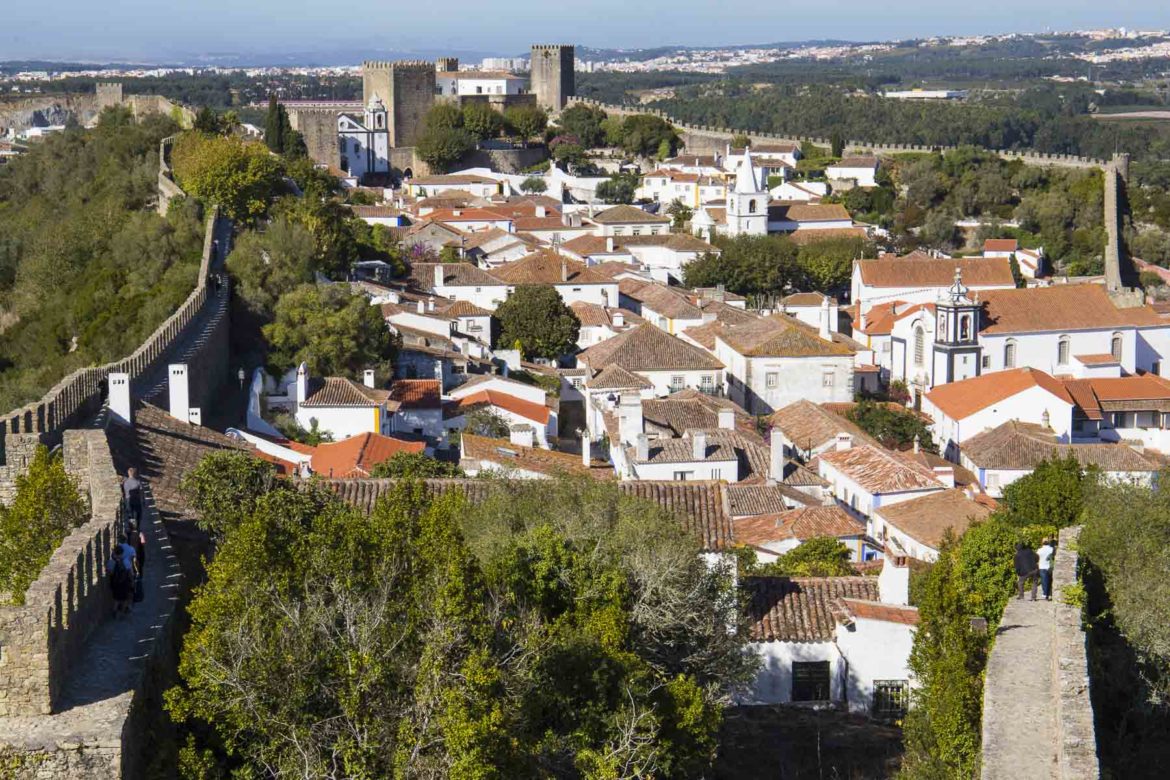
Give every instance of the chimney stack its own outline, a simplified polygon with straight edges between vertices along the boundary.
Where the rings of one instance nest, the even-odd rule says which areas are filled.
[[[618,406],[619,432],[622,444],[627,444],[636,441],[637,436],[643,434],[643,413],[640,396],[635,392],[620,395]]]
[[[421,299],[417,301],[417,313],[421,315],[421,314],[425,314],[425,302]]]
[[[184,364],[170,364],[168,385],[169,393],[169,412],[173,418],[186,422],[190,422],[190,402],[188,376],[188,366]]]
[[[582,462],[583,466],[587,468],[591,467],[591,440],[588,430],[583,430],[581,434],[581,440]]]
[[[721,407],[717,412],[718,428],[725,430],[733,430],[735,426],[735,414],[733,409]]]
[[[434,281],[433,285],[436,290],[444,285],[444,270],[442,264],[440,263],[434,267]]]
[[[612,253],[615,251],[615,247],[614,236],[610,235],[606,237],[606,253]]]
[[[780,428],[772,427],[770,434],[770,454],[769,479],[776,483],[783,482],[787,463],[787,458],[785,452],[787,445],[786,437]]]
[[[541,205],[536,205],[535,210],[535,216],[538,218],[545,218],[547,215],[547,211],[545,206]]]
[[[820,338],[827,341],[831,341],[832,337],[832,329],[830,325],[830,307],[828,298],[827,296],[822,299],[820,318],[820,330],[819,334]]]
[[[561,282],[568,282],[568,275],[567,258],[562,255],[560,259],[561,269]]]
[[[510,440],[513,445],[529,448],[530,449],[534,447],[534,430],[531,426],[525,425],[516,425],[511,427],[510,432]]]
[[[108,378],[109,389],[108,396],[108,407],[114,421],[126,425],[133,425],[130,388],[130,378],[128,373],[109,373]]]
[[[883,552],[884,558],[883,565],[878,578],[878,585],[879,599],[881,603],[900,605],[909,605],[909,577],[910,573],[907,557],[903,554],[892,553],[888,548]]]
[[[612,323],[615,328],[623,328],[625,325],[624,313],[619,310],[612,313]]]
[[[913,453],[917,455],[920,451],[920,438],[919,434],[915,434],[913,441]]]
[[[368,388],[375,388],[375,371],[372,369],[365,369],[363,372],[363,385]]]
[[[702,461],[706,459],[708,442],[706,432],[700,431],[696,431],[691,434],[692,440],[692,452],[693,458],[697,461]]]
[[[428,298],[427,307],[428,311],[434,312],[435,307],[435,299],[433,295]]]
[[[851,434],[842,432],[836,435],[836,451],[846,451],[852,448],[853,442],[853,438]]]
[[[932,469],[936,479],[942,483],[948,488],[955,488],[954,468],[949,466],[937,466]]]
[[[306,363],[303,362],[298,366],[295,383],[295,393],[296,403],[298,407],[307,399],[308,393],[308,372]]]
[[[649,459],[649,440],[645,433],[639,433],[636,438],[636,460],[643,463]]]

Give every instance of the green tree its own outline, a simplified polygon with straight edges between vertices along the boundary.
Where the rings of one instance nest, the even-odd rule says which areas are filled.
[[[747,573],[755,575],[799,577],[816,577],[849,576],[856,573],[850,564],[850,549],[836,537],[814,537],[804,541],[786,553],[779,555],[775,561],[767,564],[748,565]]]
[[[859,238],[837,238],[815,241],[799,246],[797,262],[804,277],[804,284],[810,289],[827,292],[843,288],[849,284],[854,260],[872,256],[874,247],[869,241]]]
[[[681,200],[676,198],[670,204],[666,210],[667,214],[672,217],[672,227],[677,230],[683,230],[686,224],[692,217],[694,213],[693,209],[685,205]]]
[[[263,327],[263,333],[269,344],[269,364],[278,375],[304,361],[312,375],[358,377],[369,367],[388,374],[395,352],[395,344],[377,306],[371,306],[364,295],[352,293],[345,285],[314,286],[304,285],[294,289],[280,298],[275,307],[273,322]]]
[[[580,327],[580,323],[574,312],[567,306],[553,287],[546,285],[524,285],[517,288],[496,310],[495,315],[500,324],[500,342],[504,344],[520,343],[524,356],[552,359],[572,352],[576,345]]]
[[[720,250],[720,254],[706,253],[687,265],[684,270],[684,284],[689,287],[712,287],[721,284],[734,293],[745,295],[778,295],[800,280],[801,272],[797,264],[798,250],[795,244],[785,236],[758,236],[716,237],[715,244]]]
[[[202,106],[196,113],[195,119],[192,126],[195,131],[212,135],[220,133],[220,125],[219,120],[214,110],[206,106]]]
[[[189,193],[200,199],[220,205],[226,215],[241,222],[253,222],[266,216],[273,201],[283,188],[281,163],[260,144],[246,142],[236,138],[210,137],[195,133],[185,133],[176,141],[172,154],[173,169],[179,184]]]
[[[547,184],[542,177],[534,176],[530,176],[520,183],[520,190],[525,193],[532,194],[540,194],[546,192],[547,188]]]
[[[207,455],[182,479],[181,490],[185,499],[196,513],[198,526],[216,538],[221,538],[232,529],[237,527],[252,514],[260,497],[274,487],[276,474],[272,464],[246,452],[221,451]]]
[[[411,479],[456,478],[463,477],[464,473],[457,465],[430,457],[420,453],[399,452],[390,458],[375,465],[370,474],[371,478],[398,478]]]
[[[279,103],[275,94],[270,94],[265,119],[265,142],[269,149],[278,154],[282,153],[284,146],[284,117],[283,106]]]
[[[447,171],[475,148],[475,137],[464,128],[432,127],[427,126],[417,144],[418,155],[430,166],[438,171]]]
[[[607,204],[629,204],[633,202],[636,190],[640,182],[640,177],[636,174],[625,172],[612,174],[609,180],[600,183],[596,188],[596,196]]]
[[[676,129],[668,122],[660,117],[647,114],[639,114],[625,117],[621,122],[620,129],[616,131],[616,144],[629,154],[645,157],[657,157],[661,158],[673,156],[681,141]]]
[[[465,115],[455,103],[447,102],[435,102],[429,110],[424,120],[425,127],[429,129],[458,129],[463,128]]]
[[[749,136],[742,133],[740,133],[733,136],[731,140],[731,147],[737,149],[743,149],[751,146],[751,140]]]
[[[844,140],[839,131],[834,131],[830,137],[830,154],[832,157],[839,158],[842,156],[844,149]]]
[[[26,591],[39,575],[63,540],[76,528],[85,523],[89,515],[87,503],[80,493],[74,479],[66,473],[62,457],[50,455],[46,447],[38,446],[25,474],[18,474],[15,479],[15,492],[8,506],[0,506],[0,592],[6,593],[9,603],[23,604]]]
[[[314,269],[331,278],[341,280],[348,279],[353,263],[359,259],[360,249],[358,237],[364,223],[340,200],[327,197],[313,197],[306,193],[306,197],[286,200],[291,205],[283,210],[289,218],[303,225],[312,235],[315,249],[314,256]]]
[[[480,140],[495,138],[501,133],[504,127],[504,117],[487,103],[472,102],[467,104],[463,108],[463,128]]]
[[[603,145],[605,138],[603,124],[607,117],[606,112],[600,108],[583,104],[576,104],[562,110],[558,123],[564,133],[572,135],[579,139],[581,145],[586,148],[593,148]]]
[[[507,439],[510,435],[510,425],[507,419],[493,409],[485,408],[475,409],[466,415],[466,421],[465,430],[471,434],[490,438]]]
[[[856,403],[845,416],[887,447],[894,449],[904,449],[913,444],[917,438],[920,447],[928,452],[936,453],[937,449],[929,428],[921,416],[907,409],[897,409],[888,404],[865,399]]]
[[[227,260],[227,267],[235,282],[234,293],[243,304],[247,313],[262,324],[272,319],[277,301],[284,295],[300,285],[312,282],[315,265],[314,239],[311,233],[304,227],[284,217],[277,217],[264,232],[246,231],[235,244]]]
[[[1027,475],[1013,482],[1004,489],[1002,515],[1009,522],[1018,526],[1037,524],[1051,525],[1062,528],[1076,523],[1083,507],[1085,488],[1096,479],[1083,471],[1074,456],[1042,461]]]
[[[522,105],[508,108],[505,112],[504,117],[507,132],[527,143],[532,138],[543,134],[548,124],[548,114],[542,109],[533,105]]]

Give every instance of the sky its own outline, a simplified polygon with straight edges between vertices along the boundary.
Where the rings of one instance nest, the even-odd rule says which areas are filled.
[[[799,0],[782,3],[759,0],[502,0],[445,0],[437,4],[407,0],[368,0],[358,3],[294,0],[47,0],[43,2],[5,2],[0,18],[0,60],[27,59],[173,62],[211,54],[256,55],[330,53],[332,60],[347,49],[417,51],[457,50],[493,54],[522,54],[531,43],[570,43],[601,48],[627,48],[675,45],[711,46],[819,39],[884,40],[955,34],[976,34],[1116,27],[1170,29],[1170,2],[1159,0],[995,0]]]

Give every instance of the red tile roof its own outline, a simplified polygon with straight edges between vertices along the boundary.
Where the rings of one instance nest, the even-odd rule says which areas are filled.
[[[934,493],[899,503],[875,508],[874,515],[881,517],[888,523],[917,541],[934,549],[938,548],[946,531],[951,529],[957,538],[974,522],[986,519],[992,513],[990,508],[968,496],[964,489],[952,489]]]
[[[984,374],[968,379],[937,386],[926,395],[927,399],[953,420],[960,420],[1003,401],[1021,392],[1036,387],[1042,388],[1063,402],[1073,405],[1074,401],[1063,383],[1044,372],[1034,368],[1018,368]]]
[[[857,618],[896,623],[907,625],[917,625],[919,621],[919,612],[916,607],[888,604],[871,601],[852,599],[842,599],[844,606],[853,617]]]
[[[984,304],[981,332],[987,334],[1100,329],[1165,325],[1164,320],[1149,306],[1121,309],[1114,304],[1104,286],[1096,284],[1070,284],[1018,289],[1000,289],[981,292],[980,297]],[[971,285],[964,274],[964,282]]]
[[[733,534],[737,543],[760,546],[787,540],[803,541],[816,537],[846,537],[863,535],[866,531],[866,525],[837,505],[833,504],[792,509],[773,514],[763,514],[735,520],[733,524]]]
[[[986,239],[983,245],[984,252],[990,251],[1003,252],[1003,251],[1014,252],[1018,247],[1018,243],[1017,239],[1009,238],[1000,238],[996,239]]]
[[[311,388],[310,393],[301,405],[305,407],[374,407],[385,403],[389,398],[389,391],[377,388],[367,388],[362,384],[344,377],[328,377],[315,383],[315,388]]]
[[[503,392],[492,390],[482,390],[459,399],[451,404],[449,411],[449,416],[457,416],[465,414],[480,406],[494,406],[508,411],[543,425],[548,423],[550,412],[547,406],[524,400]]]
[[[390,399],[399,402],[401,408],[423,408],[438,409],[441,405],[441,385],[439,380],[421,379],[401,379],[394,382],[390,389]]]
[[[399,453],[423,453],[426,445],[420,441],[408,441],[375,433],[363,433],[338,442],[318,444],[313,450],[310,466],[314,473],[333,478],[368,477],[375,466]]]
[[[838,622],[848,622],[851,616],[842,600],[878,601],[878,581],[876,577],[847,576],[818,578],[746,577],[742,586],[750,598],[747,611],[751,625],[750,634],[753,642],[832,642]]]
[[[969,287],[997,286],[1015,289],[1008,258],[960,258],[946,259],[924,258],[920,259],[902,258],[857,261],[862,283],[872,287],[917,288],[924,287],[949,287],[954,281],[955,270],[960,269],[964,283]],[[986,297],[988,293],[984,292],[980,297]]]
[[[833,450],[822,453],[819,457],[821,461],[829,464],[871,494],[934,490],[942,489],[943,485],[935,476],[932,470],[880,447],[862,444],[846,450]]]
[[[584,474],[599,480],[617,479],[612,465],[593,458],[591,467],[585,468],[581,456],[540,448],[515,445],[510,440],[477,436],[463,431],[461,435],[461,449],[463,459],[484,461],[552,476],[559,473],[579,475]]]

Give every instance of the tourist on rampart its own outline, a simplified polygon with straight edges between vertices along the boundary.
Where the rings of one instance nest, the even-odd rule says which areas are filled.
[[[1052,563],[1055,551],[1053,543],[1050,538],[1045,538],[1041,546],[1037,552],[1038,561],[1039,577],[1042,590],[1045,599],[1051,601],[1052,583]]]
[[[1038,582],[1037,576],[1039,565],[1039,560],[1036,552],[1029,546],[1023,543],[1018,543],[1014,559],[1014,568],[1018,581],[1018,599],[1023,599],[1026,582],[1031,581],[1031,600],[1036,601]]]
[[[122,482],[122,488],[127,517],[131,519],[136,530],[141,521],[143,503],[142,484],[137,475],[137,469],[131,466]]]

